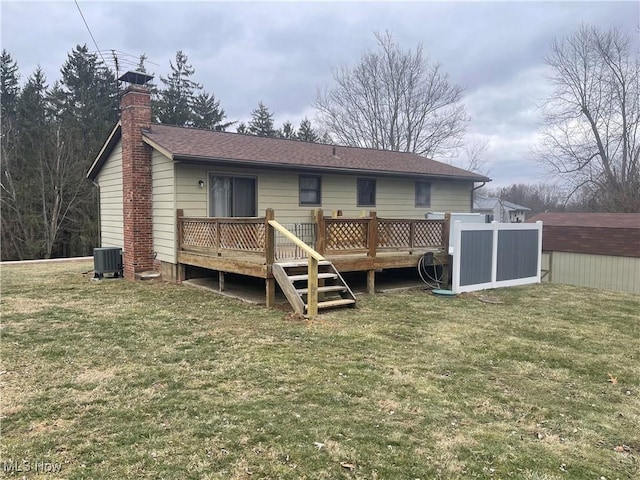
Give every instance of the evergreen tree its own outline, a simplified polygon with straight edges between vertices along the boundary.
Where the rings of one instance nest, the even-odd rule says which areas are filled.
[[[61,69],[62,79],[49,89],[41,69],[36,70],[20,90],[17,64],[5,50],[0,56],[1,91],[0,182],[2,259],[8,260],[63,256],[88,255],[99,243],[98,206],[98,191],[84,176],[118,118],[118,91],[114,74],[83,46],[77,46],[69,54],[67,60]],[[188,79],[193,72],[185,56],[179,51],[173,73],[167,80],[181,94],[176,98],[187,99],[188,113],[184,124],[192,125],[199,121],[205,127],[223,129],[232,124],[224,122],[225,114],[213,95],[201,94],[193,102],[193,93],[201,87]],[[167,100],[175,91],[168,88],[169,92],[161,92]],[[182,107],[181,102],[167,101],[168,105]],[[144,54],[137,69],[144,70]]]
[[[273,114],[269,110],[262,102],[260,102],[258,108],[252,111],[252,118],[248,125],[248,133],[256,136],[273,137],[278,137],[278,132],[274,128]]]
[[[19,132],[18,158],[21,162],[23,170],[31,170],[31,166],[47,157],[46,144],[48,133],[47,111],[48,107],[47,98],[48,93],[45,75],[39,66],[34,73],[29,77],[22,91],[17,104],[16,121]]]
[[[301,122],[297,134],[297,139],[302,141],[313,142],[318,142],[320,138],[318,134],[314,131],[309,120],[305,117]]]
[[[3,251],[3,257],[23,259],[49,257],[56,238],[55,232],[60,224],[56,221],[60,216],[61,184],[57,173],[61,170],[62,158],[56,156],[51,147],[46,80],[42,71],[39,67],[28,80],[21,93],[16,106],[16,129],[18,133],[16,155],[4,167],[3,193],[7,194],[3,201],[3,243],[12,247],[10,252]],[[53,237],[50,227],[55,225]]]
[[[248,131],[247,126],[244,122],[240,122],[237,126],[236,129],[236,133],[247,134],[248,134]]]
[[[98,60],[98,56],[89,52],[86,45],[82,46],[78,45],[69,55],[61,70],[62,76],[61,87],[64,94],[62,99],[65,104],[64,115],[67,129],[72,128],[80,137],[80,145],[75,145],[81,155],[89,155],[95,152],[96,148],[100,147],[106,135],[111,129],[118,119],[118,95],[116,79],[113,73]]]
[[[220,108],[220,101],[215,99],[215,95],[202,92],[194,99],[192,109],[192,127],[202,128],[219,131],[224,131],[229,127],[236,122],[222,122],[226,117],[224,109]]]
[[[283,125],[282,129],[278,132],[278,136],[285,139],[296,139],[297,135],[295,129],[291,123],[290,121],[286,121]]]
[[[18,82],[19,78],[19,70],[17,64],[6,50],[2,50],[0,57],[0,188],[2,259],[18,259],[25,258],[22,249],[20,205],[22,198],[19,194],[23,191],[19,176],[21,172],[17,151],[19,143],[17,124],[17,105],[20,91]]]
[[[16,106],[20,91],[18,82],[19,78],[18,66],[11,56],[6,50],[2,50],[0,57],[0,149],[0,163],[14,155],[16,133],[15,127],[16,113]]]
[[[53,226],[49,229],[67,240],[62,243],[53,242],[57,249],[50,251],[53,255],[64,256],[90,253],[92,247],[98,244],[99,234],[97,189],[84,179],[86,172],[118,118],[118,95],[116,79],[112,71],[98,60],[97,55],[90,53],[85,45],[78,46],[71,52],[62,68],[62,81],[55,86],[49,99],[51,120],[50,135],[53,154],[61,161],[59,173],[64,179],[57,187],[61,195],[61,216],[57,218],[49,217],[49,222],[55,220],[59,222],[57,231]]]
[[[2,117],[14,115],[19,92],[19,88],[18,81],[19,81],[18,66],[9,53],[4,48],[0,55],[0,105]]]
[[[329,133],[325,131],[321,138],[321,142],[319,143],[330,144],[334,144],[334,142]]]
[[[140,55],[138,65],[136,69],[136,72],[145,73],[147,73],[146,66],[145,68],[144,62],[149,58],[144,53]]]
[[[195,73],[195,69],[189,64],[187,55],[180,51],[176,51],[175,63],[170,62],[170,66],[172,71],[168,77],[160,77],[161,82],[164,84],[164,89],[160,90],[157,95],[157,100],[154,104],[155,116],[158,122],[166,124],[184,126],[192,126],[194,123],[193,112],[192,110],[196,93],[202,89],[201,85],[191,80],[192,75]]]
[[[0,134],[0,146],[1,150],[0,161],[3,162],[12,155],[14,154],[16,129],[15,128],[16,106],[20,90],[18,82],[19,78],[18,66],[11,56],[6,50],[2,50],[0,57]]]

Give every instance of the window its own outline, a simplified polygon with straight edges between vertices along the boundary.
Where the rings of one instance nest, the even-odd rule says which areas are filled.
[[[416,181],[415,186],[415,207],[431,207],[431,183],[426,181]]]
[[[375,206],[376,202],[376,180],[374,179],[359,178],[357,181],[357,207],[370,206]]]
[[[214,217],[254,217],[256,213],[256,179],[249,177],[210,176],[210,214]]]
[[[321,205],[321,176],[309,176],[299,175],[299,205],[313,205],[317,206]]]

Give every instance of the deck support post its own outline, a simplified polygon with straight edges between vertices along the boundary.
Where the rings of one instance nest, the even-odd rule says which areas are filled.
[[[375,270],[368,270],[367,273],[367,293],[370,294],[375,294]]]
[[[186,268],[184,264],[178,263],[177,268],[177,283],[182,283],[186,278]]]
[[[275,261],[275,230],[269,223],[270,220],[274,220],[275,215],[273,208],[267,208],[265,214],[265,255],[267,270],[265,290],[265,302],[267,307],[270,308],[275,305],[275,279],[272,273],[272,266]]]
[[[225,285],[224,286],[225,280],[225,274],[223,271],[219,271],[218,273],[219,291],[222,292],[224,291]]]
[[[323,210],[319,208],[314,211],[314,219],[316,227],[316,235],[315,250],[322,255],[326,254],[325,253],[326,245],[325,241],[326,237],[326,230]]]
[[[272,278],[265,278],[266,307],[270,308],[275,306],[275,285],[276,283],[275,278],[271,277]]]
[[[378,241],[378,229],[377,212],[373,209],[369,214],[369,219],[367,236],[368,246],[368,256],[374,258],[376,257]]]
[[[374,209],[369,212],[369,219],[367,237],[368,257],[375,258],[377,254],[378,238],[378,224],[377,213]],[[375,269],[367,270],[367,292],[370,294],[375,294]]]
[[[179,254],[182,249],[183,239],[183,232],[182,223],[184,215],[184,209],[176,209],[176,228],[177,234],[176,255],[176,259],[179,259]],[[182,283],[185,279],[186,273],[186,269],[183,264],[177,263],[176,273],[177,277],[176,279],[177,283]]]
[[[308,316],[312,318],[317,316],[318,312],[318,260],[309,254],[308,259],[308,280],[307,309]]]

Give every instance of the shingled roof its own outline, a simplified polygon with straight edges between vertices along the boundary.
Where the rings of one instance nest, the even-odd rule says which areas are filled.
[[[210,163],[222,163],[272,168],[286,168],[386,175],[405,175],[434,177],[481,182],[491,181],[487,177],[414,154],[364,148],[348,147],[248,135],[165,125],[153,124],[149,129],[143,130],[143,140],[154,148],[175,161]],[[110,153],[111,147],[105,146],[89,171],[88,178],[94,178]],[[119,137],[119,132],[113,132],[111,137]]]
[[[543,238],[542,242],[543,250],[565,252],[640,258],[640,213],[541,213],[527,220],[528,222],[543,221]]]
[[[588,227],[615,228],[636,229],[640,230],[640,213],[565,213],[548,212],[538,214],[526,221],[530,222],[543,221],[544,226]],[[640,242],[640,237],[636,237],[636,241]]]
[[[513,211],[530,211],[530,209],[521,205],[494,197],[489,197],[478,195],[476,195],[474,199],[473,206],[473,210],[493,210],[499,203],[502,208]]]

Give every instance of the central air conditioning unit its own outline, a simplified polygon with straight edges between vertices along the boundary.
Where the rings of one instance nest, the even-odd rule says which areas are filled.
[[[122,253],[122,249],[117,247],[109,247],[105,248],[94,248],[94,278],[99,279],[104,278],[104,273],[113,274],[113,278],[117,278],[122,277],[123,270]]]

